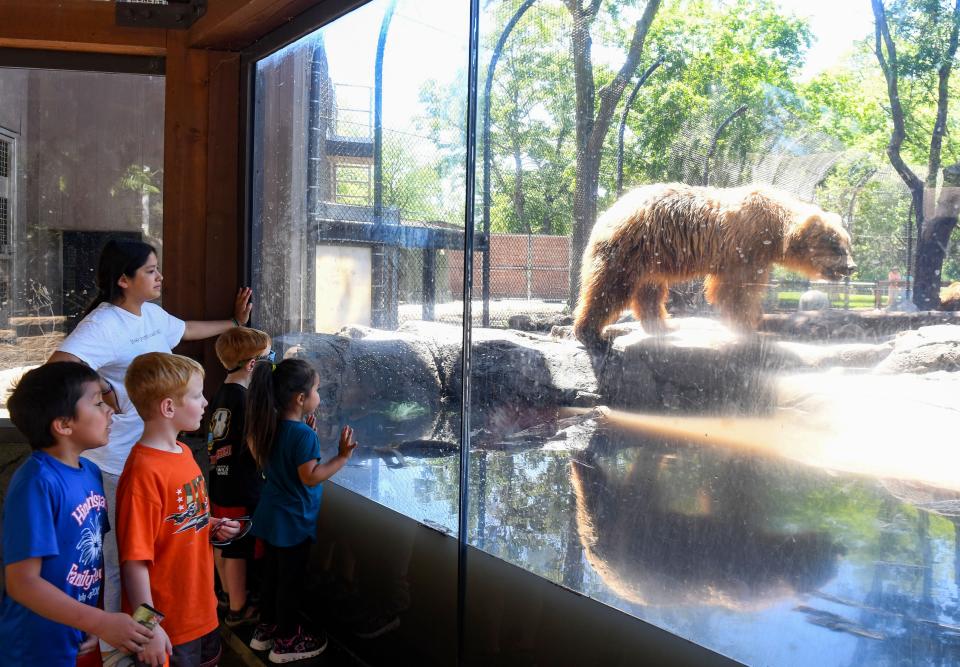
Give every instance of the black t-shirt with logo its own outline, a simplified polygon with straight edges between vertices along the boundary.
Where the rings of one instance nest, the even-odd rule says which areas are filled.
[[[210,457],[209,488],[210,497],[216,505],[254,509],[259,499],[263,479],[251,454],[243,439],[245,419],[246,388],[236,383],[225,383],[220,388],[207,410],[209,416],[207,424],[208,452]]]

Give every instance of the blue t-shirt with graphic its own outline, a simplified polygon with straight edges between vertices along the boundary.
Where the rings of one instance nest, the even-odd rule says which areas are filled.
[[[9,484],[3,512],[3,562],[8,565],[30,558],[41,558],[41,577],[74,599],[92,606],[97,606],[103,575],[102,550],[104,532],[109,530],[101,471],[92,461],[80,458],[80,468],[72,468],[42,451],[35,451],[16,471]],[[0,649],[3,655],[2,664],[10,667],[75,665],[78,648],[84,637],[83,631],[45,619],[26,608],[4,593],[0,602]]]
[[[266,480],[253,518],[252,533],[275,547],[291,547],[316,537],[316,525],[322,493],[322,483],[312,487],[305,486],[299,478],[297,468],[304,463],[318,459],[320,455],[320,442],[314,430],[301,421],[281,420],[277,428],[274,447],[264,473]]]

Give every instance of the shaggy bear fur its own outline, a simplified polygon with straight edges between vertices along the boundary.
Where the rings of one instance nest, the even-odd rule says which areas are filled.
[[[940,294],[940,310],[947,311],[960,311],[960,282],[953,282],[947,287],[941,289]]]
[[[662,331],[668,285],[704,276],[706,299],[720,310],[721,316],[740,328],[754,330],[762,317],[761,304],[772,263],[814,278],[819,277],[835,280],[851,274],[856,266],[851,257],[850,238],[838,216],[768,186],[756,185],[737,188],[696,187],[673,183],[644,186],[627,193],[600,217],[594,227],[583,256],[580,293],[575,314],[574,332],[578,339],[588,345],[598,344],[602,328],[616,319],[628,303],[648,332]]]

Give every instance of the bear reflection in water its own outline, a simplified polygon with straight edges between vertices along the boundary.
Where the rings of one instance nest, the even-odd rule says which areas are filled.
[[[644,447],[624,450],[618,455],[603,455],[593,446],[574,455],[571,465],[571,481],[575,497],[577,530],[589,563],[608,586],[623,599],[640,604],[665,605],[710,605],[736,609],[761,608],[791,594],[819,589],[836,575],[838,556],[846,551],[823,532],[781,532],[770,528],[771,518],[765,508],[765,486],[751,460],[726,458],[678,463],[674,449],[647,442]]]

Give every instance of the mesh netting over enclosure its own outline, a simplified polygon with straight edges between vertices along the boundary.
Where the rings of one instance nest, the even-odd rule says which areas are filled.
[[[334,330],[351,319],[390,329],[411,318],[459,322],[462,316],[466,107],[464,64],[446,64],[445,75],[419,79],[414,87],[393,84],[429,61],[429,54],[411,50],[417,33],[456,49],[464,47],[412,4],[403,3],[376,16],[380,39],[362,64],[333,61],[322,32],[261,64],[262,85],[290,86],[260,116],[276,135],[262,144],[265,173],[290,175],[283,191],[265,180],[261,200],[265,218],[288,221],[280,226],[263,225],[263,241],[282,251],[261,259],[255,270],[274,273],[286,288],[259,314],[282,329]],[[625,190],[648,183],[671,182],[728,187],[754,183],[768,184],[840,214],[852,235],[859,274],[852,283],[819,286],[845,308],[884,307],[908,293],[891,293],[884,282],[898,270],[908,280],[913,239],[908,192],[894,171],[875,156],[845,149],[840,141],[822,131],[822,118],[793,92],[765,83],[748,92],[714,85],[698,99],[674,98],[673,84],[686,65],[650,48],[625,87],[600,145],[596,205],[599,214]],[[576,246],[577,97],[569,77],[573,67],[571,17],[563,3],[518,1],[492,4],[481,26],[474,233],[473,322],[506,327],[511,314],[546,315],[570,310],[571,263],[579,264]],[[791,310],[810,282],[776,270],[764,309]],[[698,284],[674,288],[673,311],[706,310]],[[310,166],[306,171],[270,160],[285,145]],[[594,66],[614,71],[623,56],[600,51]],[[346,310],[338,300],[363,296],[370,294]],[[309,100],[291,92],[298,86],[309,89]],[[294,221],[304,214],[309,221],[305,231]],[[656,117],[661,99],[670,117]]]

